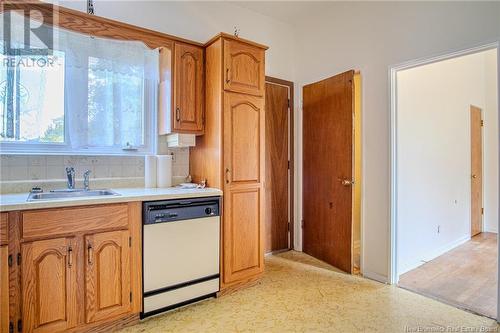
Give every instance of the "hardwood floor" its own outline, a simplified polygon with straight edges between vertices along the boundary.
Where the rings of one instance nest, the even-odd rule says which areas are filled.
[[[464,244],[413,270],[401,275],[398,285],[401,287],[464,309],[493,318],[497,317],[497,234],[491,233],[481,233]]]

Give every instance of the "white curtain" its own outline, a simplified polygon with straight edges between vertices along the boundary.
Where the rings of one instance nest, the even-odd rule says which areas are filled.
[[[66,138],[71,149],[82,150],[88,149],[119,150],[128,145],[135,148],[152,147],[152,137],[149,133],[154,131],[152,127],[156,106],[158,75],[158,50],[150,50],[143,42],[108,39],[90,36],[55,27],[54,36],[54,46],[55,54],[64,57],[64,94]],[[23,34],[14,34],[11,43],[24,44]],[[13,30],[23,29],[22,25],[16,28],[15,22],[22,24],[23,20],[12,20]],[[52,88],[48,85],[45,90]]]

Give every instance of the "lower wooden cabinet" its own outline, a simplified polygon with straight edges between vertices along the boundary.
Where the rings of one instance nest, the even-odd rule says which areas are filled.
[[[0,333],[5,333],[9,332],[9,291],[8,258],[8,246],[0,246],[0,315]]]
[[[12,326],[14,332],[66,332],[109,331],[138,321],[142,298],[141,289],[142,264],[141,259],[141,215],[142,205],[139,201],[134,203],[91,206],[83,207],[40,210],[16,213],[19,219],[12,221],[15,238],[9,240],[9,246],[14,250],[13,265],[7,266],[8,246],[1,246],[0,302],[2,317],[0,333],[8,332]],[[63,227],[53,223],[63,215],[71,220],[72,228]],[[10,314],[4,308],[4,303],[7,309],[19,307],[20,311]],[[107,211],[113,219],[103,220],[102,217]],[[18,297],[16,290],[21,290]],[[5,283],[5,276],[9,281]]]
[[[129,231],[115,231],[85,236],[85,243],[86,254],[85,267],[85,276],[86,322],[90,323],[108,318],[125,313],[130,311],[131,302],[130,265],[130,258],[129,235]]]
[[[22,244],[22,278],[21,282],[22,288],[22,307],[24,332],[60,332],[76,326],[78,306],[76,297],[77,287],[77,268],[79,264],[75,257],[73,238],[59,238]]]

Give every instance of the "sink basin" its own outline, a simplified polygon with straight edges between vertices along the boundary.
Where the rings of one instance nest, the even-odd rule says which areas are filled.
[[[30,193],[27,200],[27,201],[50,200],[70,198],[88,197],[105,196],[119,196],[120,194],[108,189],[97,189],[95,190],[78,190],[62,191],[64,190],[59,191],[57,190],[52,192]]]

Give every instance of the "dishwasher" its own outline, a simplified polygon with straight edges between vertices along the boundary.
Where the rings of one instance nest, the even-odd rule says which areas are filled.
[[[143,318],[215,296],[219,289],[220,267],[219,263],[220,247],[220,197],[208,197],[188,199],[145,202],[143,206],[143,310],[140,317]]]

